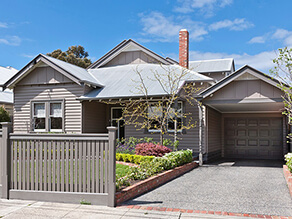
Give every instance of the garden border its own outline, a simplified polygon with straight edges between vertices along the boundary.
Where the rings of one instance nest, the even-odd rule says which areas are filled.
[[[286,182],[288,186],[289,191],[292,198],[292,174],[289,170],[287,166],[288,165],[283,165],[283,171],[286,181]]]
[[[158,174],[128,187],[127,187],[116,193],[116,204],[118,205],[124,202],[147,192],[158,187],[159,186],[177,177],[182,175],[187,172],[199,166],[197,162],[193,161],[193,162],[175,168]]]

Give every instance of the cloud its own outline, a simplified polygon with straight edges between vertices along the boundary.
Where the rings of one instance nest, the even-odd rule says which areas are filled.
[[[0,28],[8,28],[8,24],[3,22],[0,22]]]
[[[240,18],[242,19],[237,18],[233,21],[225,19],[227,20],[225,20],[216,22],[210,25],[209,26],[209,30],[214,31],[221,29],[226,28],[230,30],[237,31],[241,31],[250,28],[254,26],[254,24],[250,22],[245,20],[245,18]]]
[[[223,8],[233,3],[233,0],[178,0],[178,3],[181,5],[174,8],[175,13],[176,12],[183,13],[190,13],[195,11],[196,10],[197,10],[202,14],[207,17],[210,17],[214,15],[214,13],[215,9],[219,8]]]
[[[32,59],[32,58],[36,57],[36,55],[26,54],[22,54],[20,55],[26,58]]]
[[[266,73],[269,73],[269,68],[270,70],[273,66],[274,68],[274,63],[272,61],[277,55],[275,51],[265,51],[252,55],[246,53],[240,54],[216,53],[210,52],[190,51],[190,60],[194,61],[197,60],[221,59],[224,58],[234,58],[236,66],[236,70],[237,69],[242,66],[247,64]]]
[[[11,46],[18,46],[20,45],[22,41],[20,37],[16,36],[9,36],[11,37],[1,38],[0,39],[0,44],[10,45]]]
[[[190,40],[200,41],[204,39],[204,36],[208,34],[208,32],[205,27],[205,25],[201,22],[197,22],[185,17],[165,17],[162,13],[158,12],[152,12],[148,14],[140,14],[140,20],[143,26],[143,31],[141,35],[151,37],[152,39],[151,41],[169,42],[178,41],[178,34],[181,29],[187,28],[189,32],[190,36]],[[140,39],[141,42],[149,42],[149,39]]]
[[[251,44],[258,43],[265,43],[266,40],[264,36],[256,36],[258,37],[254,37],[249,41],[247,42]]]

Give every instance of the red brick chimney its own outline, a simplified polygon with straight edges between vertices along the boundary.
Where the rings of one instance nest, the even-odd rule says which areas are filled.
[[[189,34],[187,30],[185,29],[181,29],[179,33],[179,65],[183,67],[188,68],[189,66]]]

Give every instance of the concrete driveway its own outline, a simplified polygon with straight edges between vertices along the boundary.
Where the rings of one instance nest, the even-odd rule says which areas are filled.
[[[235,161],[231,160],[218,162],[202,166],[150,192],[125,203],[131,205],[150,206],[213,211],[223,211],[237,213],[262,214],[269,215],[292,216],[292,201],[284,177],[282,168],[283,162],[254,160],[250,161]]]

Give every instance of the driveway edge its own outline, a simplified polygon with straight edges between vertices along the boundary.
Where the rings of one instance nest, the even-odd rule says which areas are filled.
[[[289,170],[287,166],[288,165],[283,165],[283,171],[286,181],[286,182],[288,186],[289,191],[292,198],[292,174]]]
[[[182,166],[163,172],[144,180],[137,183],[131,186],[125,188],[119,192],[116,193],[116,204],[118,205],[130,199],[134,198],[159,186],[177,177],[182,175],[187,172],[197,167],[198,167],[198,163],[194,162],[192,162]]]

